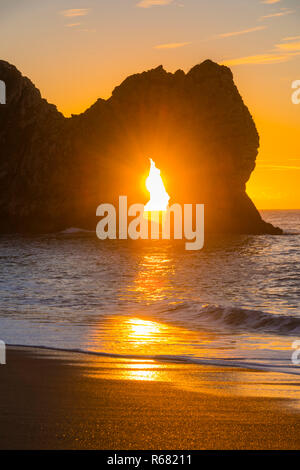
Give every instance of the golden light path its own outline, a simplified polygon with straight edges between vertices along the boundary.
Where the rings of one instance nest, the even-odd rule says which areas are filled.
[[[150,198],[149,202],[145,205],[144,212],[156,211],[167,211],[168,204],[170,197],[166,191],[160,174],[160,170],[156,166],[154,161],[150,157],[150,170],[149,175],[146,180],[146,187],[150,194]]]
[[[108,318],[104,324],[99,328],[94,328],[90,335],[93,342],[98,341],[99,345],[99,351],[104,350],[110,353],[120,355],[120,358],[101,358],[102,363],[104,360],[105,368],[101,366],[97,372],[93,369],[92,376],[100,376],[106,378],[111,378],[146,381],[171,381],[169,371],[178,369],[179,365],[175,363],[170,363],[158,362],[150,356],[163,355],[167,356],[171,354],[181,356],[186,355],[186,343],[195,344],[200,341],[204,350],[211,344],[214,339],[215,335],[207,333],[191,331],[178,325],[140,318],[134,316],[130,317],[126,316],[116,315]]]

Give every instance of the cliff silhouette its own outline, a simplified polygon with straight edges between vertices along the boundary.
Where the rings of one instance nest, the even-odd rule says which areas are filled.
[[[255,124],[234,83],[231,69],[207,60],[185,73],[181,69],[173,74],[165,71],[162,66],[127,78],[120,86],[116,87],[108,100],[100,99],[82,114],[66,118],[51,104],[41,97],[39,90],[11,64],[0,60],[0,79],[6,82],[8,104],[0,106],[0,233],[58,231],[72,226],[93,229],[96,225],[96,207],[103,202],[116,203],[119,195],[128,195],[129,202],[147,202],[148,194],[143,185],[149,169],[149,156],[161,171],[167,192],[171,196],[170,203],[205,203],[205,231],[225,233],[279,234],[281,230],[263,221],[259,213],[245,191],[245,185],[254,169],[259,146],[259,137]]]

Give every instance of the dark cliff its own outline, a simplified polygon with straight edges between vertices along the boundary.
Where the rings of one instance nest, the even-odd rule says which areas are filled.
[[[207,61],[194,67],[186,74],[180,70],[173,74],[166,72],[162,67],[129,77],[114,91],[110,99],[98,101],[83,114],[66,118],[52,105],[43,99],[30,80],[22,76],[16,67],[0,60],[0,80],[5,81],[7,89],[7,105],[0,105],[0,232],[46,232],[60,230],[72,226],[94,229],[96,225],[95,209],[101,202],[116,202],[119,195],[128,195],[129,202],[145,202],[149,199],[144,187],[144,181],[149,169],[148,157],[152,158],[160,169],[172,203],[205,203],[206,231],[226,233],[281,233],[280,229],[264,222],[245,191],[245,185],[255,167],[259,144],[259,138],[254,122],[235,85],[229,68]]]

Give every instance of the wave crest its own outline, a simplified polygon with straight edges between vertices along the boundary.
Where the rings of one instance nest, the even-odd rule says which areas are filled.
[[[203,305],[200,312],[197,313],[197,316],[204,320],[211,322],[212,320],[215,325],[217,323],[223,326],[231,328],[243,329],[274,333],[281,335],[300,335],[300,318],[295,316],[281,315],[268,313],[256,310],[250,310],[231,307],[225,307],[214,305]]]

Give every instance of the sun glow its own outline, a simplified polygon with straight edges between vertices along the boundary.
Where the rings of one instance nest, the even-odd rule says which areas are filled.
[[[181,362],[171,363],[163,361],[171,354],[175,356],[182,357],[186,355],[186,344],[190,344],[195,349],[200,342],[203,355],[208,357],[211,346],[216,339],[215,334],[191,330],[169,322],[162,322],[155,319],[141,318],[137,312],[137,316],[117,315],[108,316],[103,323],[103,320],[99,321],[99,325],[93,325],[89,334],[90,343],[99,344],[94,350],[100,352],[104,350],[111,355],[91,358],[92,362],[86,374],[90,377],[120,380],[153,381],[170,382],[175,380],[174,374],[185,374]],[[187,386],[188,382],[185,378],[177,380]],[[194,365],[188,365],[188,371]],[[142,292],[142,296],[146,296],[146,292]],[[161,355],[162,362],[158,361]],[[156,270],[152,275],[156,276]]]
[[[155,162],[150,158],[150,170],[149,175],[146,180],[146,187],[150,194],[150,199],[145,206],[144,211],[148,212],[153,211],[167,211],[168,204],[170,197],[166,191],[162,179],[160,175],[160,170],[155,166]]]

